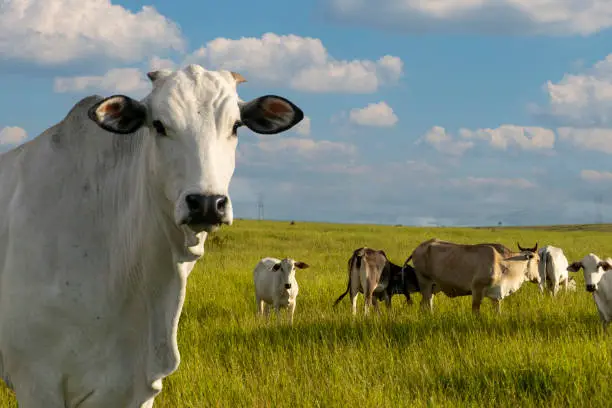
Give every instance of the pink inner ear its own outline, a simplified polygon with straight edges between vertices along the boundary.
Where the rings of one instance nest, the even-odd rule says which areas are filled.
[[[269,118],[270,117],[276,117],[293,112],[290,106],[284,102],[279,100],[272,99],[264,102],[263,107],[264,111],[264,115]]]
[[[122,104],[119,102],[114,102],[103,105],[101,110],[104,114],[112,117],[115,118],[119,117],[121,114]]]

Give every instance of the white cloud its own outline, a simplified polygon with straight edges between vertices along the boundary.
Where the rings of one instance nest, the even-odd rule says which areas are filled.
[[[460,129],[459,133],[462,138],[467,139],[479,139],[488,142],[491,147],[502,150],[506,150],[510,147],[514,146],[524,150],[532,150],[553,149],[555,137],[553,130],[537,127],[525,127],[513,125],[502,125],[494,129],[489,128],[476,130]]]
[[[17,127],[5,127],[0,130],[0,145],[16,145],[24,141],[27,137],[27,132],[23,128]]]
[[[169,49],[182,50],[184,46],[184,41],[177,25],[159,13],[152,6],[144,6],[137,14],[107,0],[11,0],[2,2],[0,17],[0,54],[4,59],[11,58],[33,61],[42,64],[61,64],[76,60],[97,57],[109,58],[125,62],[139,61],[150,52]]]
[[[474,143],[471,141],[457,140],[452,136],[446,132],[445,128],[438,126],[434,126],[420,139],[416,142],[419,143],[423,141],[435,148],[438,151],[445,154],[456,156],[460,156],[473,147]]]
[[[527,34],[564,36],[569,35],[591,35],[612,26],[612,3],[608,0],[441,0],[434,1],[412,0],[381,0],[374,2],[359,0],[326,0],[324,3],[331,18],[341,21],[353,22],[361,25],[369,24],[385,29],[394,29],[412,32],[478,32],[523,35]]]
[[[492,178],[470,177],[462,179],[453,179],[449,180],[450,184],[456,187],[466,187],[470,188],[487,187],[516,188],[521,189],[533,188],[537,186],[532,182],[523,178]]]
[[[150,59],[149,64],[149,70],[154,71],[162,69],[171,69],[173,70],[177,68],[177,64],[173,61],[171,59],[167,59],[161,58],[157,56],[154,56]]]
[[[582,179],[586,181],[593,182],[612,182],[612,172],[607,172],[603,171],[603,172],[592,170],[582,170],[580,174]]]
[[[578,74],[565,74],[559,82],[547,81],[544,89],[548,96],[548,104],[545,108],[534,106],[535,113],[548,115],[565,124],[581,127],[589,127],[608,126],[612,125],[612,53],[604,59],[598,62],[591,67]]]
[[[141,70],[134,68],[122,68],[118,69],[113,69],[101,76],[57,77],[54,81],[54,90],[61,93],[70,92],[77,92],[97,90],[108,92],[116,92],[125,93],[142,91],[151,87],[150,82]]]
[[[525,127],[513,125],[502,125],[497,128],[486,128],[473,130],[461,128],[458,133],[458,137],[449,134],[443,127],[437,126],[432,127],[424,136],[417,141],[418,144],[423,141],[430,145],[440,152],[450,155],[459,156],[475,146],[475,141],[484,141],[491,147],[500,150],[506,150],[511,147],[515,147],[522,150],[543,151],[549,151],[554,148],[555,135],[553,130],[537,127]]]
[[[293,35],[279,35],[272,33],[266,33],[260,38],[251,37],[238,39],[216,38],[194,52],[183,63],[199,63],[208,67],[239,71],[248,81],[267,86],[286,86],[300,91],[321,93],[330,92],[357,93],[373,93],[382,86],[396,83],[402,75],[403,63],[399,57],[385,55],[376,61],[368,60],[338,60],[330,56],[320,39]]]
[[[557,129],[557,132],[561,141],[567,142],[574,146],[584,150],[593,150],[602,152],[608,154],[612,154],[612,129],[598,128],[591,128],[583,129],[567,127],[562,127]]]
[[[356,148],[354,145],[340,142],[335,142],[324,140],[320,141],[304,138],[278,137],[261,138],[257,146],[263,152],[276,154],[281,153],[288,153],[297,155],[311,159],[321,159],[324,155],[329,154],[345,156],[352,156],[356,154]]]
[[[297,125],[295,127],[293,130],[297,133],[304,136],[308,136],[310,134],[311,130],[311,121],[310,117],[306,116],[305,116],[301,122]]]
[[[372,103],[363,108],[354,108],[349,113],[349,121],[355,124],[363,126],[384,127],[392,127],[397,123],[398,118],[391,107],[386,102],[382,101],[378,103]]]

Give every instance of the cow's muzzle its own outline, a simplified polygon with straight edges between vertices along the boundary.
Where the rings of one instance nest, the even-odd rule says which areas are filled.
[[[188,214],[183,223],[190,226],[199,225],[216,225],[224,223],[228,224],[227,209],[229,201],[228,196],[222,195],[189,194],[185,198],[188,210]]]
[[[596,289],[596,285],[592,284],[588,284],[587,286],[586,284],[586,288],[587,292],[594,292]]]

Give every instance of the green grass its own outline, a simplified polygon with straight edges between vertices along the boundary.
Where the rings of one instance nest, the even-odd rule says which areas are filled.
[[[240,220],[209,239],[206,253],[191,275],[179,330],[179,344],[182,360],[179,370],[167,379],[155,407],[337,407],[366,405],[381,407],[533,406],[602,407],[610,404],[612,369],[612,336],[603,336],[593,298],[584,289],[582,274],[576,274],[577,292],[561,293],[555,298],[540,296],[536,285],[528,283],[502,302],[502,316],[496,316],[488,300],[484,302],[480,321],[471,315],[471,297],[450,299],[441,294],[434,299],[434,316],[421,315],[418,308],[419,294],[413,296],[416,305],[408,307],[401,296],[394,297],[391,314],[381,307],[382,314],[363,318],[363,297],[359,297],[357,318],[352,320],[348,296],[333,310],[332,303],[347,287],[347,259],[355,248],[365,245],[384,249],[392,261],[401,264],[417,244],[432,237],[466,243],[497,241],[515,249],[517,240],[524,246],[552,244],[563,248],[570,262],[590,252],[611,256],[611,226],[570,226],[522,228],[421,228],[350,225],[252,221]],[[277,325],[273,315],[269,324],[256,319],[252,269],[262,256],[291,257],[310,263],[311,268],[298,272],[299,293],[294,326]],[[0,389],[0,408],[17,406],[6,389]]]

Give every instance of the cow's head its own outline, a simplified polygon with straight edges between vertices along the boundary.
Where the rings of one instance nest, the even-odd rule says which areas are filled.
[[[272,271],[278,273],[280,278],[278,282],[281,290],[287,290],[291,289],[291,283],[295,276],[296,269],[305,269],[309,267],[309,265],[305,263],[300,261],[296,261],[290,258],[286,258],[273,265]]]
[[[590,253],[583,257],[582,260],[571,263],[567,269],[570,272],[577,272],[581,269],[583,269],[584,278],[587,292],[593,292],[597,290],[598,284],[603,274],[612,268],[612,259],[602,260],[596,255],[592,253]]]
[[[517,257],[512,257],[509,259],[522,259],[526,261],[525,268],[525,279],[533,283],[540,284],[541,282],[541,277],[539,271],[539,265],[540,257],[537,252],[537,243],[535,248],[527,249],[522,249]]]
[[[154,89],[140,102],[122,94],[111,96],[94,105],[89,111],[89,117],[103,129],[120,134],[132,133],[142,128],[148,128],[149,137],[154,138],[155,153],[152,162],[154,176],[160,181],[164,194],[171,204],[170,215],[179,226],[187,226],[195,232],[214,230],[220,224],[231,224],[233,220],[232,205],[228,194],[229,186],[235,167],[235,155],[238,139],[237,134],[242,125],[259,134],[274,134],[288,130],[303,119],[304,113],[290,101],[279,96],[269,95],[259,97],[247,102],[242,101],[237,94],[237,85],[246,80],[239,74],[224,70],[210,71],[198,65],[190,65],[178,71],[162,70],[147,73]]]

